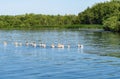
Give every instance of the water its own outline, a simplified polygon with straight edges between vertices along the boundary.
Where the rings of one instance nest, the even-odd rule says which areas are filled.
[[[120,35],[108,32],[106,32],[99,30],[41,30],[29,31],[9,30],[0,30],[0,79],[119,79],[120,77],[120,58],[113,57],[107,56],[100,56],[100,54],[118,52],[120,52],[119,47],[120,49]],[[13,43],[15,41],[24,43],[27,41],[29,42],[34,41],[38,43],[40,42],[45,43],[47,44],[47,48],[40,48],[38,47],[34,48],[30,46],[24,46],[15,47]],[[53,42],[56,46],[58,43],[62,43],[66,45],[69,44],[71,45],[71,49],[66,47],[64,49],[56,48],[51,48],[49,47]],[[84,45],[84,49],[77,48],[77,47],[78,42]],[[3,41],[7,41],[8,45],[7,46],[3,46]]]

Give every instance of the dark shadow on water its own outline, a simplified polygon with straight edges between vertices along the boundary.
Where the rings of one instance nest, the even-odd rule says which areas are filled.
[[[108,53],[100,54],[100,56],[108,56],[120,58],[120,52],[114,52],[112,53]]]

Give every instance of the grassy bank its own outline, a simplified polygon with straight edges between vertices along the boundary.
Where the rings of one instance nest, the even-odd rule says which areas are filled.
[[[93,29],[103,29],[103,26],[101,25],[91,24],[93,25],[82,24],[80,25],[71,25],[65,26],[65,28],[70,29],[76,29],[80,28]]]
[[[7,26],[3,28],[0,28],[2,31],[2,29],[5,30],[5,29],[7,30],[11,29],[9,30],[28,30],[26,29],[30,30],[28,29],[33,30],[46,29],[78,29],[82,28],[87,29],[103,29],[103,26],[101,25],[94,25],[96,24],[92,25],[82,24],[80,25],[53,25],[55,26],[49,25],[35,26],[28,26],[24,27],[16,26]]]

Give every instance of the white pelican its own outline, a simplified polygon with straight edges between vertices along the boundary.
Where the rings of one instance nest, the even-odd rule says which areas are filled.
[[[42,44],[42,47],[45,48],[46,48],[46,44]]]
[[[64,48],[64,45],[62,44],[58,44],[58,48]]]
[[[7,42],[5,41],[3,42],[4,46],[7,46]]]
[[[15,47],[18,47],[18,42],[14,42]]]
[[[32,45],[34,47],[38,46],[37,45],[36,42],[33,42]]]
[[[38,43],[40,44],[37,46],[42,47],[42,43]]]
[[[22,43],[20,41],[19,46],[22,46]]]
[[[24,44],[27,46],[30,44],[27,42]]]
[[[53,44],[52,43],[51,48],[55,48],[55,45]]]
[[[69,43],[67,47],[70,48],[70,44]]]
[[[78,48],[83,48],[83,45],[79,44],[78,43]]]

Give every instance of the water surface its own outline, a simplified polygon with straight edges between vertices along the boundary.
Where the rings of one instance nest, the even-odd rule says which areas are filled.
[[[120,75],[120,59],[115,57],[105,56],[100,56],[100,54],[111,53],[116,52],[120,52],[119,47],[120,49],[120,35],[109,32],[105,32],[100,30],[38,30],[32,30],[34,31],[29,30],[25,31],[17,30],[0,30],[0,79],[97,79],[118,79],[120,78],[119,73]],[[38,43],[40,42],[48,44],[46,48],[42,48],[36,47],[36,48],[29,46],[22,45],[24,46],[15,47],[13,43],[16,41],[18,42],[22,42],[24,45],[26,41],[30,42],[34,41]],[[64,49],[56,48],[50,48],[50,46],[53,42],[56,46],[58,43],[62,43],[67,46],[69,43],[72,47],[70,48],[65,47]],[[77,46],[78,42],[84,45],[84,49],[77,48]],[[9,45],[5,46],[3,45],[3,41],[7,41]]]

